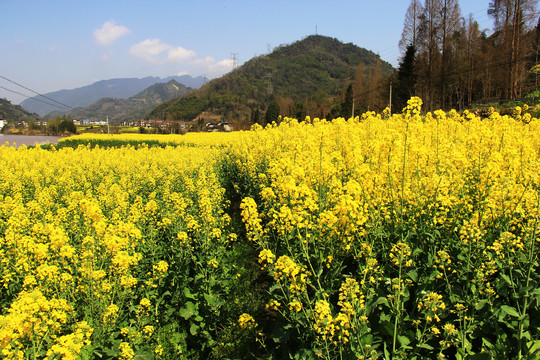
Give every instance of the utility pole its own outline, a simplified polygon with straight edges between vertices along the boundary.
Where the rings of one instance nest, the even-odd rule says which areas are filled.
[[[108,135],[110,135],[109,123],[109,119],[108,114],[106,120],[107,118],[107,125]]]

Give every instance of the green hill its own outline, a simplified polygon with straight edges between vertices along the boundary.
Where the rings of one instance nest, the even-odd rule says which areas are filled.
[[[112,122],[135,120],[141,119],[145,115],[157,105],[174,97],[179,96],[192,89],[174,80],[165,83],[158,83],[151,86],[134,96],[128,99],[108,98],[104,98],[97,101],[89,106],[82,109],[78,109],[76,113],[71,115],[77,118],[87,118],[104,119],[108,116]]]
[[[149,113],[148,118],[162,118],[164,113],[169,118],[187,121],[193,120],[204,111],[218,114],[230,121],[250,122],[255,114],[263,114],[271,102],[277,102],[283,115],[294,115],[299,114],[315,116],[325,116],[337,102],[341,101],[346,87],[354,82],[359,64],[363,70],[363,79],[364,89],[373,74],[386,75],[393,71],[392,66],[380,60],[379,55],[350,43],[345,44],[333,38],[317,35],[313,35],[289,45],[279,47],[269,54],[253,58],[240,67],[225,75],[206,84],[182,97],[164,102]]]
[[[14,122],[14,123],[22,121],[30,122],[31,121],[40,121],[41,119],[37,114],[29,112],[25,110],[19,105],[14,105],[9,101],[0,97],[0,119],[6,120],[9,122]]]

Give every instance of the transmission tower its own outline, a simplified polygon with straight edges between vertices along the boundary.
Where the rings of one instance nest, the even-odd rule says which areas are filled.
[[[237,68],[238,64],[237,66],[237,59],[238,53],[233,53],[231,52],[232,68],[233,70]]]

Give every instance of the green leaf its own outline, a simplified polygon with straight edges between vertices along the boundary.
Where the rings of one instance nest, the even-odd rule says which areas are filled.
[[[540,288],[536,288],[530,295],[532,296],[530,297],[536,298],[537,307],[540,307]]]
[[[391,356],[388,350],[387,351],[386,341],[384,344],[384,356],[386,360],[391,360]]]
[[[413,282],[417,282],[418,278],[418,274],[416,270],[412,270],[408,272],[407,275]]]
[[[192,294],[189,288],[187,287],[185,287],[184,290],[184,296],[189,299],[196,299],[196,295],[198,294]]]
[[[505,282],[511,286],[513,285],[509,277],[505,274],[501,273],[500,275],[505,281]]]
[[[479,300],[477,304],[476,303],[475,308],[476,310],[480,310],[487,304],[487,300],[483,299],[484,300]]]
[[[198,311],[196,309],[195,304],[189,301],[186,304],[186,306],[180,309],[179,312],[180,316],[187,320],[194,316],[198,315]]]
[[[204,297],[208,304],[211,308],[215,308],[216,307],[218,303],[218,299],[214,295],[205,293],[204,296]]]
[[[428,344],[427,343],[424,343],[416,345],[416,347],[421,348],[427,349],[429,350],[433,350],[434,348]]]
[[[408,337],[402,335],[398,335],[397,338],[402,347],[404,347],[410,344],[410,341]]]
[[[281,287],[281,285],[279,284],[276,284],[272,285],[269,289],[269,293],[273,293],[275,291],[280,289]]]
[[[190,328],[190,332],[193,336],[197,335],[200,328],[197,324],[192,323]]]
[[[511,316],[518,317],[520,317],[520,315],[516,310],[514,307],[506,306],[508,305],[502,305],[501,307],[501,311]]]
[[[531,293],[529,292],[535,287],[531,286],[527,286],[527,287],[524,286],[519,288],[518,296],[521,297],[528,296],[526,295]]]
[[[529,356],[530,355],[534,355],[534,353],[539,352],[540,352],[540,340],[533,340],[535,341],[531,341],[527,342],[527,347]]]

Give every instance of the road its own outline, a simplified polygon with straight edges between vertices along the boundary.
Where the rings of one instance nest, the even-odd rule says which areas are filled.
[[[51,136],[38,136],[16,135],[4,135],[0,134],[0,146],[5,146],[7,141],[7,146],[13,146],[17,148],[23,145],[31,146],[37,144],[47,144],[45,143],[57,144],[59,139],[63,137]]]

